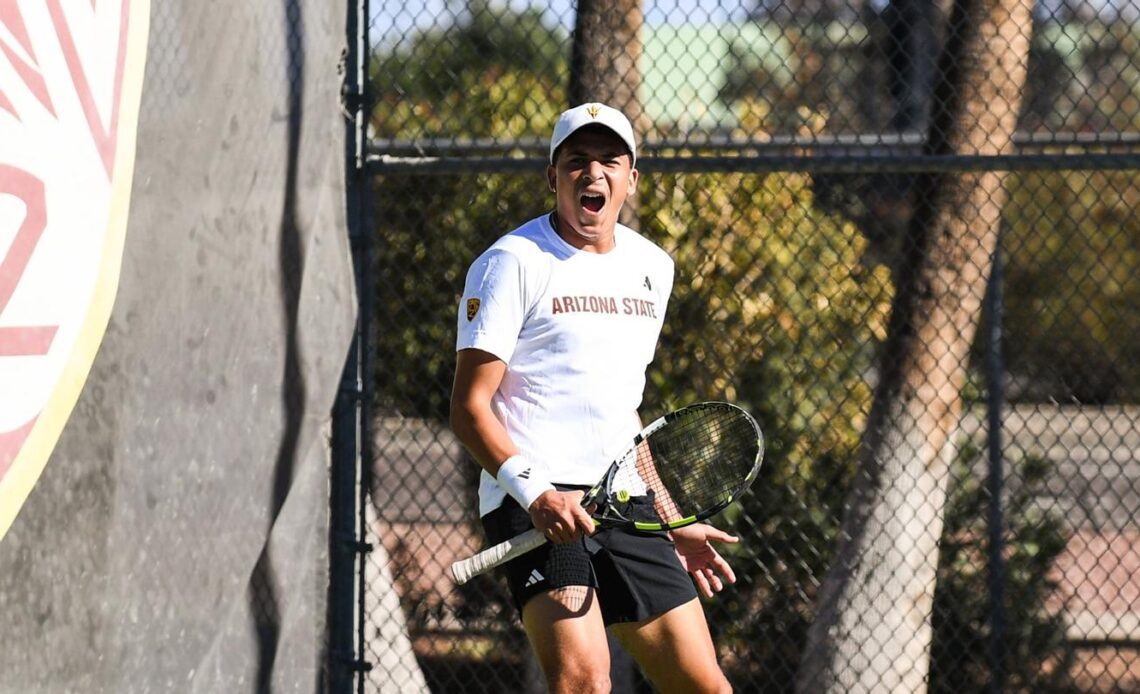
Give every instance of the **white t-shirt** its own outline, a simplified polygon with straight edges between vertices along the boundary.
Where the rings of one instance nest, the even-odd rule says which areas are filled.
[[[646,369],[654,355],[674,278],[674,261],[660,248],[624,225],[615,228],[615,248],[604,254],[582,251],[566,243],[554,230],[548,214],[528,222],[498,240],[470,266],[459,308],[457,350],[475,348],[492,354],[508,365],[502,383],[492,399],[492,409],[524,456],[544,466],[552,483],[592,485],[602,476],[614,456],[623,451],[641,427],[636,411],[642,400]],[[480,516],[500,506],[506,494],[485,470],[480,479]]]

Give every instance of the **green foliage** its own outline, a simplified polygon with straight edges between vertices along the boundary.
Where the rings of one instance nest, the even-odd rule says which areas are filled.
[[[1005,616],[1003,665],[1008,691],[1058,691],[1058,678],[1068,672],[1071,653],[1066,646],[1063,615],[1045,610],[1045,602],[1058,587],[1049,573],[1068,540],[1059,517],[1035,505],[1036,497],[1043,494],[1052,465],[1041,459],[1026,456],[1009,471],[1016,485],[1009,492],[1003,511],[1005,517],[1003,607]],[[945,518],[933,612],[934,635],[929,690],[932,694],[985,691],[992,678],[989,653],[992,628],[988,561],[989,545],[986,520],[990,498],[982,477],[979,450],[973,446],[965,446],[955,463],[955,480]]]
[[[374,58],[370,67],[370,87],[376,101],[372,120],[376,136],[409,138],[428,135],[476,137],[503,136],[507,138],[546,133],[550,121],[539,117],[550,104],[558,108],[565,103],[563,88],[548,76],[566,74],[566,62],[563,47],[567,39],[558,30],[545,27],[537,8],[518,13],[488,7],[487,3],[474,3],[465,21],[413,35],[406,50],[397,49]],[[486,120],[491,111],[494,121]]]
[[[659,392],[663,409],[699,399],[719,398],[740,402],[768,420],[772,440],[769,460],[786,457],[793,463],[787,483],[810,475],[812,463],[827,455],[846,460],[857,441],[871,396],[867,378],[876,345],[884,336],[891,291],[888,271],[881,267],[864,267],[861,261],[864,243],[855,230],[813,210],[808,178],[802,175],[680,174],[656,177],[649,195],[643,195],[643,230],[667,249],[677,262],[677,279],[657,361],[650,371],[650,380]]]
[[[544,211],[545,192],[535,174],[456,177],[394,176],[377,179],[374,202],[377,224],[375,325],[376,365],[376,399],[380,410],[446,421],[455,356],[456,317],[467,266],[497,238],[528,218]]]
[[[372,209],[378,239],[375,258],[376,398],[380,410],[446,421],[453,370],[457,308],[468,265],[499,236],[548,208],[548,194],[540,173],[465,175],[401,175],[376,178]],[[510,22],[491,12],[476,12],[472,24],[456,26],[445,32],[422,34],[407,55],[382,56],[375,65],[386,75],[372,119],[373,132],[383,137],[402,138],[453,136],[492,138],[506,143],[524,137],[545,137],[566,100],[565,93],[534,70],[543,66],[524,62],[550,54],[560,39],[556,33],[542,29],[534,12],[511,16]]]
[[[1134,212],[1140,199],[1140,180],[1134,172],[1049,171],[1012,174],[1009,181],[1010,197],[1005,209],[1006,299],[1004,322],[1006,360],[1017,391],[1013,395],[1024,400],[1076,400],[1089,403],[1134,402],[1140,398],[1140,309],[1140,225]]]
[[[657,359],[651,369],[647,405],[665,410],[698,399],[724,399],[738,402],[756,414],[766,432],[766,453],[761,475],[746,498],[719,520],[743,537],[740,545],[727,549],[743,578],[730,592],[707,604],[727,665],[742,672],[740,681],[767,682],[773,692],[789,689],[812,603],[812,587],[825,573],[846,481],[871,402],[869,376],[877,346],[883,338],[893,289],[887,268],[864,265],[865,241],[853,228],[817,211],[813,205],[809,178],[799,174],[678,174],[654,177],[641,197],[642,231],[662,244],[677,261],[677,277]]]

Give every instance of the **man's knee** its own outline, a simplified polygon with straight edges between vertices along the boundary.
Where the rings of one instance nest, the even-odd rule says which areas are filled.
[[[588,663],[566,663],[554,672],[547,674],[547,683],[551,694],[607,694],[611,691],[611,687],[608,666],[603,669],[594,664]]]

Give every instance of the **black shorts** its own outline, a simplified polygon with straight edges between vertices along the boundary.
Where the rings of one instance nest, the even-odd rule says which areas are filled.
[[[698,596],[691,578],[681,565],[672,542],[664,531],[633,531],[600,528],[593,534],[571,543],[556,545],[548,543],[509,562],[502,568],[515,604],[521,614],[522,606],[534,595],[554,589],[570,586],[595,587],[605,624],[641,621],[664,613]],[[483,516],[482,524],[490,546],[509,539],[533,527],[530,517],[510,496],[499,508]]]

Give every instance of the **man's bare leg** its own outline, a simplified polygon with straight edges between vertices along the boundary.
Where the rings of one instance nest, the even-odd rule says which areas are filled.
[[[699,599],[694,599],[663,614],[641,622],[611,625],[610,629],[640,666],[655,687],[664,694],[677,693],[696,693],[723,694],[733,691],[717,661],[715,649]]]
[[[551,694],[592,694],[610,691],[609,669],[610,665],[607,637],[599,605],[594,590],[585,586],[570,586],[541,594],[529,600],[524,607],[522,616],[526,632],[544,673]]]

